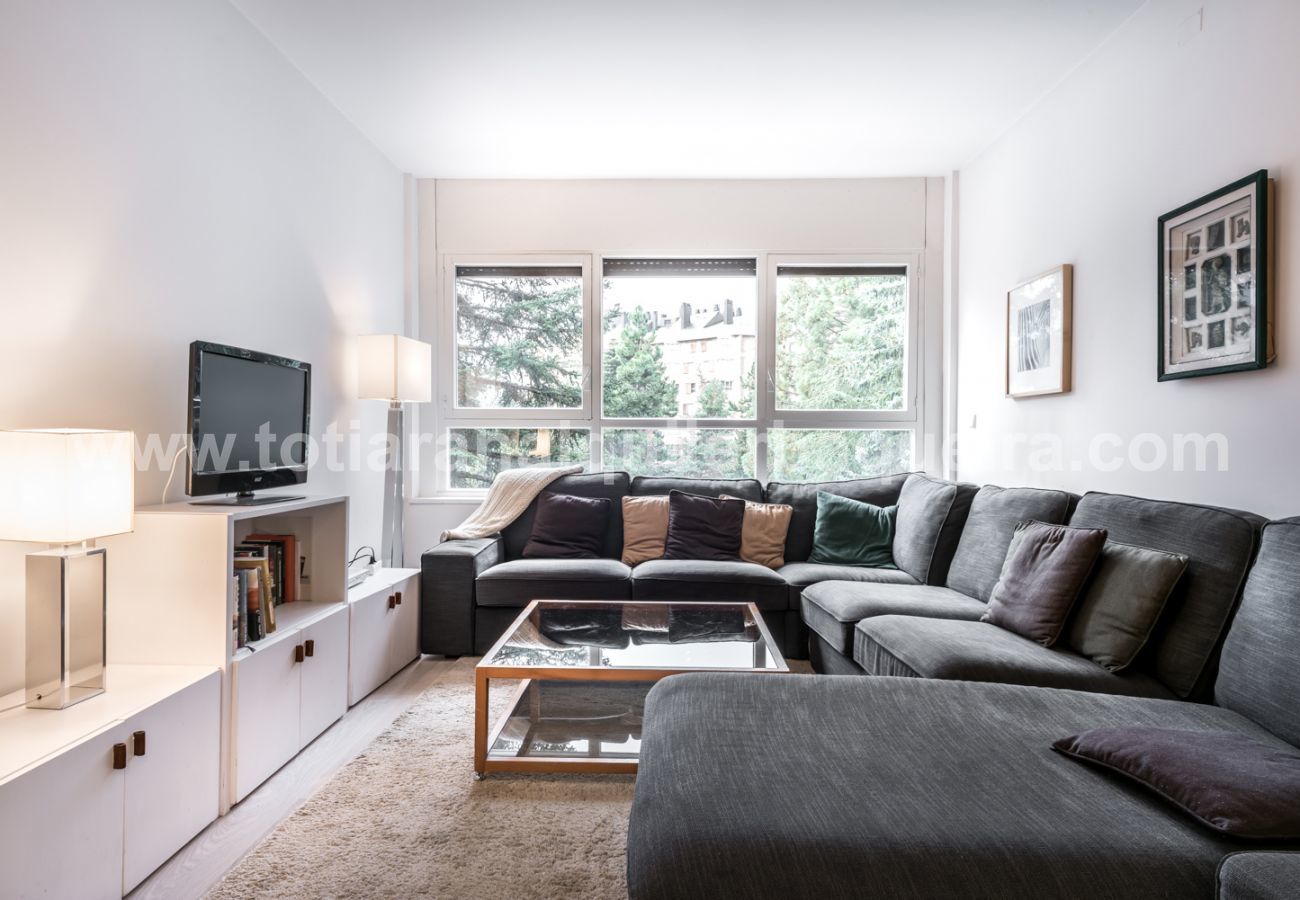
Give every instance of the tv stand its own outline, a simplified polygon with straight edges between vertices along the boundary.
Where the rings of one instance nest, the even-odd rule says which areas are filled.
[[[189,501],[191,505],[209,506],[255,506],[274,503],[303,500],[307,498],[300,496],[278,495],[256,495],[251,491],[240,491],[232,497],[208,500],[193,500]]]

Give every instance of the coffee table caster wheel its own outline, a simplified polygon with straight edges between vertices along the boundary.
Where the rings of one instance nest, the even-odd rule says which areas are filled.
[[[479,772],[475,772],[472,779],[476,782],[481,782],[486,780],[486,774]]]

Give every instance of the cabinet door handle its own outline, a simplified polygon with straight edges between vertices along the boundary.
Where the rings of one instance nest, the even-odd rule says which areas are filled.
[[[307,639],[304,644],[306,657],[314,657],[314,639]]]
[[[396,605],[400,606],[402,603],[402,592],[399,591],[395,593]]]
[[[294,660],[297,664],[303,662],[305,657],[304,645],[300,644],[295,646],[294,653]]]
[[[388,598],[388,609],[394,609],[396,605],[396,595],[390,595]]]
[[[115,770],[121,770],[126,768],[127,762],[127,745],[124,743],[115,743],[112,748],[112,768]]]
[[[133,755],[140,757],[146,755],[146,731],[140,730],[133,733]]]

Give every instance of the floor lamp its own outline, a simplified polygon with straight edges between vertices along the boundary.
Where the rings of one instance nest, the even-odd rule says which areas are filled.
[[[362,335],[358,340],[358,394],[361,399],[380,399],[388,401],[387,442],[380,563],[386,567],[397,568],[403,565],[404,477],[403,464],[404,424],[403,402],[429,402],[432,398],[432,349],[429,344],[398,335]]]

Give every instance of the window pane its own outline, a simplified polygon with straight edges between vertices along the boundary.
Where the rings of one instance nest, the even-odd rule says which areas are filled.
[[[603,468],[607,470],[623,470],[635,475],[668,475],[713,478],[735,478],[754,477],[756,436],[755,429],[684,429],[606,429],[602,432],[603,454]]]
[[[830,267],[779,267],[777,278],[776,407],[788,410],[904,410],[905,358],[908,292],[906,271],[900,268]]]
[[[449,487],[453,489],[480,489],[488,487],[500,471],[534,465],[587,464],[590,458],[588,430],[539,428],[455,428],[448,431],[449,462]]]
[[[581,408],[582,402],[583,293],[581,267],[458,267],[456,271],[456,406],[462,408]]]
[[[671,260],[609,259],[605,260],[602,290],[603,349],[603,413],[610,418],[753,418],[756,414],[757,282],[754,259]]]
[[[913,468],[913,440],[911,430],[838,430],[779,429],[768,432],[769,478],[775,481],[815,481],[851,479],[907,471]]]

